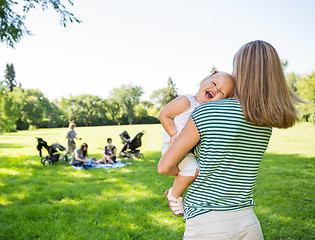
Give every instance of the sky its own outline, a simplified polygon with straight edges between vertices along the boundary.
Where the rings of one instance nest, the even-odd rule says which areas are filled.
[[[195,94],[202,79],[209,74],[213,66],[219,70],[231,73],[233,57],[237,50],[246,43],[255,40],[263,40],[272,44],[278,52],[280,58],[289,62],[286,72],[294,72],[298,74],[308,74],[315,70],[315,20],[314,16],[315,0],[268,0],[262,1],[250,0],[106,0],[73,0],[74,6],[65,3],[69,11],[82,21],[82,23],[69,23],[66,28],[60,25],[60,17],[52,10],[43,11],[38,7],[27,15],[26,25],[33,35],[25,37],[12,48],[0,43],[0,79],[4,78],[6,63],[13,64],[16,72],[16,80],[26,89],[38,89],[51,101],[65,97],[87,94],[96,95],[104,99],[108,98],[113,89],[130,84],[142,87],[144,92],[141,100],[149,100],[153,91],[167,86],[167,82],[170,76],[181,94]]]

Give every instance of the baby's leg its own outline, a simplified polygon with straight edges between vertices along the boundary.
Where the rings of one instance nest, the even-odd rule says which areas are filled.
[[[187,188],[197,177],[199,173],[198,166],[196,159],[196,158],[192,153],[188,153],[178,165],[179,171],[178,175],[176,177],[171,191],[174,197],[181,197],[184,192]]]
[[[199,173],[198,166],[195,156],[189,152],[178,165],[179,172],[174,181],[172,188],[169,189],[164,192],[165,196],[168,202],[169,206],[171,210],[176,216],[181,217],[182,217],[184,212],[183,205],[183,198],[182,196],[187,187],[195,180]]]
[[[197,177],[199,173],[199,171],[200,170],[196,169],[195,176],[183,176],[179,174],[176,177],[173,184],[172,189],[172,195],[177,198],[181,197],[186,189],[194,182]]]

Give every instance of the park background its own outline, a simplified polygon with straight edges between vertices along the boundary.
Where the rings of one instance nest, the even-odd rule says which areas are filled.
[[[132,164],[121,168],[106,169],[75,170],[66,162],[58,162],[50,166],[42,166],[36,147],[37,143],[36,137],[41,137],[50,144],[56,142],[65,145],[67,128],[43,129],[6,133],[0,136],[0,214],[1,218],[0,231],[0,239],[109,239],[150,239],[154,240],[165,239],[170,240],[182,238],[185,224],[183,219],[173,216],[164,197],[164,191],[170,187],[174,179],[170,176],[165,176],[157,174],[157,164],[161,155],[160,151],[163,131],[161,124],[137,125],[82,127],[76,127],[77,135],[83,139],[76,144],[87,142],[89,146],[89,155],[100,158],[102,154],[101,148],[106,144],[106,138],[111,136],[119,151],[123,146],[119,134],[125,130],[133,137],[140,131],[145,131],[140,150],[144,157],[140,159],[119,159]],[[314,194],[315,126],[309,123],[301,123],[287,130],[274,129],[268,149],[261,163],[254,193],[255,211],[260,221],[265,240],[292,239],[315,239]],[[44,150],[44,156],[49,155]]]
[[[170,0],[153,1],[149,0],[90,1],[74,0],[72,6],[67,0],[61,1],[69,12],[82,22],[77,23],[75,18],[64,11],[59,14],[51,3],[56,1],[37,1],[27,0],[9,6],[26,19],[21,20],[25,25],[26,29],[18,24],[17,31],[22,29],[21,36],[14,32],[10,39],[6,32],[6,23],[10,23],[11,17],[3,19],[0,49],[1,113],[0,131],[11,131],[41,128],[67,127],[69,121],[75,121],[78,126],[96,126],[126,124],[157,123],[157,113],[166,103],[178,95],[197,92],[200,81],[214,69],[225,71],[231,73],[233,56],[241,46],[250,41],[260,39],[271,43],[277,50],[282,61],[290,87],[303,99],[312,104],[302,105],[302,117],[304,121],[314,122],[315,74],[315,34],[312,30],[315,24],[313,13],[315,9],[315,2],[311,0],[250,1],[246,0],[233,1],[229,0],[216,1],[212,0],[184,1]],[[23,12],[23,6],[33,4],[28,12]],[[58,23],[67,20],[65,28]],[[6,4],[11,1],[4,1],[0,4]],[[64,10],[59,4],[59,9]]]
[[[67,15],[63,18],[48,4],[46,9],[45,1],[19,1],[16,6],[10,1],[1,1],[2,13],[9,2],[12,9],[27,17],[23,21],[32,34],[25,34],[20,38],[13,37],[13,42],[5,42],[6,28],[1,28],[0,61],[0,214],[1,218],[0,239],[181,239],[184,229],[184,221],[171,215],[162,193],[173,181],[172,177],[158,175],[156,169],[160,156],[160,147],[162,143],[162,127],[158,123],[157,114],[166,103],[178,95],[197,92],[199,82],[214,69],[231,72],[233,55],[246,42],[258,39],[267,40],[278,50],[290,87],[310,104],[300,105],[302,123],[286,130],[274,129],[271,140],[260,167],[254,198],[257,205],[255,211],[261,222],[265,239],[315,239],[314,187],[315,129],[314,125],[315,75],[314,48],[315,34],[312,30],[315,23],[313,15],[315,3],[311,0],[295,1],[231,1],[227,0],[219,1],[167,1],[121,0],[117,1],[75,0],[73,6],[66,1],[62,1],[70,12],[82,22],[67,23],[65,28],[57,24],[59,20],[69,19]],[[88,171],[76,171],[66,162],[58,162],[49,167],[42,166],[36,147],[36,137],[41,137],[50,144],[57,142],[66,146],[66,127],[70,121],[76,121],[78,136],[89,145],[89,154],[98,157],[107,137],[112,137],[118,149],[123,146],[118,134],[126,130],[133,136],[140,131],[146,131],[141,149],[143,159],[120,159],[125,162],[131,162],[130,166],[117,169],[92,169]],[[28,13],[21,12],[23,4],[35,3]],[[9,22],[3,20],[1,15],[1,26]],[[45,10],[41,10],[41,2]]]

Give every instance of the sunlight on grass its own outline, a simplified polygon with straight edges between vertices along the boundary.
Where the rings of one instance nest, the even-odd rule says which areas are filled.
[[[150,197],[150,191],[138,190],[130,190],[132,191],[128,191],[128,193],[121,194],[127,198],[126,202],[129,203],[140,201],[146,199]]]
[[[0,196],[0,205],[8,206],[6,205],[14,204],[12,203],[14,202],[10,201],[4,197]]]
[[[27,193],[23,192],[13,192],[9,195],[5,196],[0,196],[0,204],[3,205],[8,205],[13,204],[17,201],[21,200],[29,196]],[[14,199],[14,201],[10,200],[8,199]]]
[[[111,178],[106,180],[108,181],[106,182],[112,182],[113,183],[118,181],[118,179],[116,178]]]
[[[28,165],[33,165],[38,166],[38,165],[40,162],[40,160],[28,160],[26,161],[22,161],[21,164]]]
[[[278,216],[278,220],[284,222],[292,222],[294,219],[292,217]]]
[[[80,170],[65,172],[61,175],[72,176],[70,177],[85,178],[91,178],[92,176],[91,174],[87,173],[87,171],[83,169],[82,171]]]
[[[55,203],[62,204],[77,205],[81,204],[81,201],[70,199],[63,199],[59,201],[52,201]]]
[[[158,225],[156,226],[163,225],[167,227],[171,227],[173,230],[177,230],[175,229],[178,228],[178,224],[181,223],[185,222],[184,221],[182,218],[178,217],[177,217],[173,215],[170,217],[171,212],[168,208],[169,212],[169,213],[162,212],[158,212],[149,214],[149,215],[153,220],[154,218],[154,224]]]
[[[77,127],[77,132],[89,145],[89,156],[102,156],[99,147],[103,147],[107,137],[112,137],[118,151],[123,147],[118,134],[126,129],[132,137],[141,130],[146,130],[141,147],[142,159],[121,159],[125,162],[132,162],[130,166],[113,169],[74,170],[67,162],[58,162],[46,167],[41,164],[36,145],[36,136],[42,137],[50,144],[57,142],[66,146],[65,134],[68,128],[58,129],[41,129],[0,135],[0,214],[1,218],[0,231],[0,239],[103,239],[107,240],[116,239],[128,240],[133,239],[181,239],[185,228],[184,220],[173,215],[166,202],[163,193],[170,185],[175,178],[159,175],[157,171],[157,164],[161,155],[160,151],[163,133],[161,125],[145,125],[89,127]],[[261,223],[265,239],[312,239],[314,226],[314,195],[315,125],[302,123],[288,130],[274,129],[271,142],[261,164],[254,194],[254,200],[257,205],[254,209]],[[47,151],[43,151],[43,156],[48,156]],[[83,142],[78,140],[77,146]]]
[[[121,172],[124,173],[130,173],[134,171],[134,170],[128,168],[125,168],[121,169]]]
[[[314,124],[306,123],[300,123],[289,129],[278,129],[274,128],[269,145],[268,144],[267,152],[271,152],[279,154],[299,154],[303,156],[315,156],[315,129]]]
[[[21,200],[29,196],[30,195],[24,192],[23,193],[21,192],[15,192],[10,195],[12,196],[17,200]]]
[[[5,168],[1,168],[0,170],[0,174],[9,175],[17,175],[21,174],[21,172],[14,170]]]

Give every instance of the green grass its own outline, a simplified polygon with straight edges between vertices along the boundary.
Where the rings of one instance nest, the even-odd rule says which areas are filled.
[[[163,191],[172,185],[173,177],[158,175],[157,169],[162,141],[162,127],[158,125],[133,125],[131,126],[82,127],[75,128],[79,137],[83,137],[82,141],[77,141],[78,146],[85,141],[89,144],[89,156],[101,156],[100,148],[105,146],[107,136],[111,138],[119,151],[123,145],[118,134],[126,129],[132,137],[139,131],[145,130],[141,151],[144,155],[144,159],[122,159],[133,164],[122,168],[108,169],[74,170],[65,162],[58,162],[51,166],[45,167],[40,164],[40,158],[36,149],[36,136],[41,137],[50,144],[57,142],[66,145],[66,129],[45,129],[0,135],[0,239],[165,239],[181,239],[184,231],[185,221],[172,215],[164,198]],[[260,168],[254,195],[256,204],[255,211],[261,223],[265,239],[315,239],[314,187],[315,133],[315,125],[303,123],[287,130],[274,130],[271,141]]]

